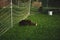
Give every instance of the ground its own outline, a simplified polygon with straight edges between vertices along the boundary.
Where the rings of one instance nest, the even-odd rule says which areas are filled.
[[[14,27],[9,30],[3,35],[0,37],[0,40],[60,40],[60,35],[59,37],[60,33],[60,15],[56,15],[50,16],[46,14],[46,15],[41,13],[35,12],[31,12],[31,15],[27,18],[25,19],[29,19],[33,21],[33,22],[37,22],[38,26],[28,26],[22,27],[24,26],[19,26],[17,22],[14,26]]]
[[[28,13],[28,11],[24,11],[24,9],[26,9],[26,8],[28,9],[27,7],[29,7],[28,6],[24,8],[24,5],[21,6],[21,8],[17,8],[16,5],[13,7],[14,9],[13,9],[13,17],[14,17],[14,20],[13,21],[14,21],[14,24],[12,28],[9,29],[6,33],[3,34],[2,36],[0,36],[0,40],[60,40],[60,15],[56,15],[55,13],[54,15],[50,16],[50,15],[48,15],[48,13],[39,13],[38,10],[36,8],[31,8],[31,14],[26,19],[32,20],[30,20],[37,23],[37,26],[24,26],[25,27],[19,25],[19,21],[22,21],[18,19],[20,19],[23,18],[23,16],[25,17],[26,15],[25,14]],[[11,13],[10,13],[11,11],[10,8],[7,8],[7,9],[2,9],[0,10],[0,22],[4,22],[4,25],[6,25],[6,26],[0,27],[0,30],[2,28],[8,27],[10,24],[11,20],[10,20]],[[21,14],[24,14],[24,15],[21,16]],[[4,14],[4,13],[6,13]],[[3,20],[3,19],[5,19]],[[22,7],[23,6],[23,7]],[[9,10],[9,11],[8,10]],[[7,11],[8,11],[8,12]],[[9,14],[10,13],[10,14]],[[10,15],[10,16],[9,15]],[[3,16],[3,17],[2,17]],[[9,19],[9,20],[8,19]],[[6,22],[6,23],[5,23]]]

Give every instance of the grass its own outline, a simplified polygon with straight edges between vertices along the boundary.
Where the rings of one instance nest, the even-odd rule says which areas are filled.
[[[60,29],[60,16],[59,15],[55,15],[51,16],[43,14],[36,12],[31,12],[31,15],[26,19],[29,19],[33,21],[33,22],[37,22],[38,26],[19,26],[19,24],[17,22],[14,26],[14,27],[9,30],[3,35],[0,37],[0,40],[59,40],[60,38],[59,34],[60,36],[60,31],[59,33]]]
[[[37,26],[19,26],[19,23],[18,23],[19,21],[22,21],[20,19],[23,18],[24,15],[23,16],[21,16],[21,14],[19,15],[19,13],[23,10],[21,10],[20,9],[16,7],[16,8],[14,8],[14,10],[13,11],[14,13],[13,13],[13,17],[14,17],[14,23],[16,24],[14,26],[13,28],[10,28],[10,30],[7,31],[6,33],[1,36],[0,36],[0,40],[60,40],[60,15],[56,15],[54,14],[54,15],[50,16],[44,13],[39,13],[39,12],[38,13],[36,8],[35,9],[34,8],[31,9],[31,15],[25,19],[28,19],[30,20],[37,23],[38,25]],[[0,21],[1,22],[1,21],[3,22],[6,21],[6,23],[3,24],[6,25],[8,24],[8,26],[7,27],[10,25],[8,24],[9,21],[7,20],[8,18],[6,20],[2,20],[1,17],[0,18],[1,19]],[[2,16],[2,15],[6,15],[1,13],[1,11],[0,11],[0,15]],[[7,16],[8,17],[8,15],[4,16],[3,19],[5,19],[4,17],[6,17]],[[3,9],[7,11],[7,9]],[[25,13],[25,11],[21,13]],[[21,9],[24,9],[24,7],[22,8]],[[10,13],[9,11],[8,13]],[[25,15],[25,16],[27,16]],[[20,18],[20,17],[22,17]],[[15,7],[15,6],[14,6]],[[5,11],[4,11],[5,12]],[[20,11],[20,12],[19,12]],[[19,16],[18,16],[19,15]],[[18,21],[18,22],[17,21]],[[4,26],[5,27],[5,26]],[[1,28],[1,27],[0,27]]]

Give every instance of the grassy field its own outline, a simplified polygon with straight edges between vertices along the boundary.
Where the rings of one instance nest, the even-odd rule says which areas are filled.
[[[21,19],[23,19],[25,16],[27,16],[26,14],[28,13],[28,9],[25,11],[26,8],[28,8],[28,6],[25,8],[23,4],[20,8],[16,7],[16,5],[13,6],[13,21],[14,21],[14,27],[13,28],[10,28],[10,30],[7,31],[5,34],[2,35],[2,36],[0,36],[0,40],[60,40],[60,15],[56,15],[55,13],[54,15],[51,16],[47,14],[44,13],[40,13],[38,11],[36,8],[31,8],[31,14],[26,19],[29,19],[30,20],[37,23],[37,26],[21,26],[19,25],[19,21],[21,21]],[[4,28],[7,27],[8,28],[9,26],[11,26],[11,20],[10,20],[11,18],[10,18],[11,17],[11,14],[10,13],[11,11],[9,11],[10,8],[7,9],[0,9],[0,23],[2,23],[3,24],[4,23],[5,24],[0,26],[0,31],[1,31],[1,28],[3,29]],[[4,12],[1,11],[6,10]],[[6,25],[5,27],[4,25]],[[2,14],[5,13],[5,14]],[[3,16],[1,17],[1,16]],[[8,19],[10,19],[8,20]],[[23,6],[23,7],[22,6]],[[23,10],[24,10],[24,11]],[[8,12],[7,11],[8,11]],[[7,12],[7,13],[6,13]],[[10,16],[9,15],[10,15]],[[6,29],[5,30],[6,30]]]
[[[35,11],[32,12],[31,10],[31,15],[27,18],[25,19],[29,19],[32,20],[32,21],[37,23],[39,25],[35,26],[19,26],[19,24],[17,22],[14,26],[14,27],[9,30],[3,35],[0,37],[0,40],[60,40],[60,15],[56,15],[50,16],[45,14],[39,13]],[[17,20],[17,19],[16,18],[16,20]]]

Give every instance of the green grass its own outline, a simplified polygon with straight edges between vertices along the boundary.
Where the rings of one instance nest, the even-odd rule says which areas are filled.
[[[59,33],[60,29],[60,16],[58,15],[48,16],[50,15],[41,14],[37,12],[31,12],[31,15],[26,19],[29,19],[33,21],[33,22],[37,22],[38,26],[19,26],[19,24],[17,22],[15,26],[14,24],[14,27],[9,30],[3,35],[0,37],[0,40],[59,40],[60,38],[59,34],[60,36],[60,31]]]
[[[21,21],[22,18],[24,18],[26,16],[26,13],[28,12],[28,10],[27,11],[25,10],[25,11],[23,11],[25,8],[24,8],[24,5],[22,5],[19,9],[16,5],[13,5],[13,16],[14,18],[13,18],[14,20],[13,20],[15,24],[14,24],[14,27],[13,28],[10,28],[10,30],[9,30],[6,33],[1,36],[0,36],[0,40],[60,40],[60,15],[56,15],[55,14],[51,16],[48,15],[44,13],[39,13],[39,12],[37,12],[38,11],[37,8],[33,8],[31,9],[31,15],[25,19],[28,19],[38,24],[37,26],[19,26],[19,21]],[[3,18],[0,17],[0,21],[2,24],[4,23],[5,24],[0,26],[0,30],[1,30],[1,28],[3,29],[3,28],[5,28],[5,27],[9,27],[11,24],[10,24],[10,16],[9,15],[11,14],[8,15],[8,13],[10,13],[10,11],[8,11],[8,9],[2,9],[0,10],[0,16],[3,16]],[[4,12],[3,10],[5,10]],[[2,10],[3,12],[1,12]],[[6,26],[3,26],[6,25]],[[6,13],[4,14],[4,13]],[[23,14],[25,14],[23,15]],[[2,22],[4,22],[2,23]],[[15,6],[16,6],[16,7]],[[22,6],[23,6],[23,7]],[[28,9],[28,8],[27,8]],[[7,11],[8,11],[8,12]],[[20,15],[19,14],[20,14]],[[7,17],[6,16],[7,16]],[[9,17],[8,17],[9,16]],[[8,20],[9,19],[9,20]]]

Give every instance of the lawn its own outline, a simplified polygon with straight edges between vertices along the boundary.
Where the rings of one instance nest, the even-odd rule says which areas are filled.
[[[16,23],[13,28],[12,28],[6,32],[6,33],[1,36],[0,35],[0,40],[60,40],[60,15],[54,15],[50,16],[46,14],[40,13],[36,11],[31,11],[31,12],[30,16],[25,19],[30,19],[32,21],[37,23],[39,25],[35,26],[19,26],[19,23]],[[16,20],[17,20],[17,19],[16,18]]]
[[[40,13],[38,12],[37,8],[31,8],[31,12],[30,15],[26,18],[27,19],[31,20],[33,22],[37,23],[37,26],[28,26],[28,25],[27,26],[21,26],[19,25],[19,21],[20,21],[25,18],[26,15],[27,16],[29,10],[28,10],[28,7],[29,5],[27,5],[28,3],[24,5],[22,5],[18,8],[18,6],[15,5],[13,5],[13,22],[14,22],[14,24],[12,28],[10,28],[11,27],[11,8],[8,7],[8,8],[5,9],[0,9],[0,23],[2,23],[3,24],[4,23],[4,25],[0,25],[0,32],[2,29],[4,29],[3,31],[4,32],[4,30],[6,30],[7,28],[10,28],[6,33],[3,34],[2,36],[0,36],[0,40],[60,40],[60,15],[56,15],[56,14],[52,15],[52,16],[48,15],[48,13]],[[6,29],[4,29],[6,27]],[[0,34],[1,34],[1,31]],[[4,25],[6,25],[4,26]]]

